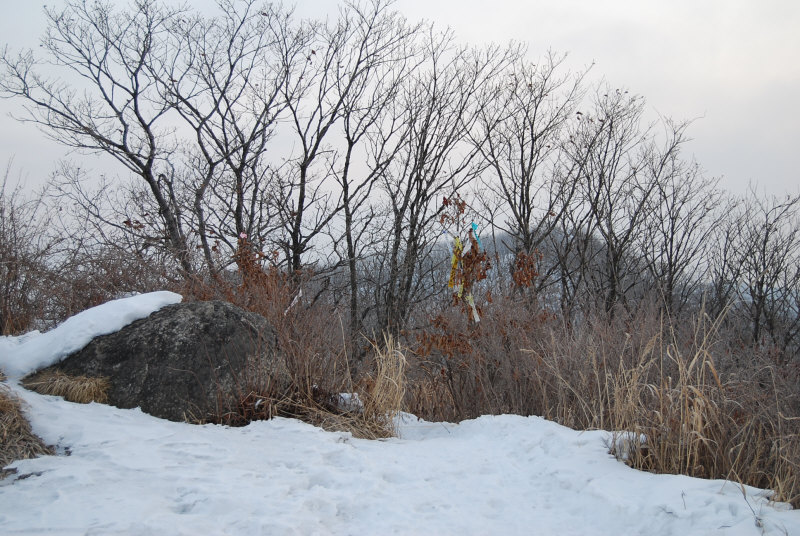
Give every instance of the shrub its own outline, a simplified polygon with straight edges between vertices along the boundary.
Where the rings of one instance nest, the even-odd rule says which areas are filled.
[[[46,298],[51,286],[47,262],[58,242],[57,238],[49,236],[48,217],[44,210],[42,196],[25,197],[19,185],[12,188],[8,181],[11,167],[10,163],[0,183],[0,335],[17,334],[30,329],[36,319],[41,317]]]
[[[335,307],[320,299],[309,273],[289,275],[273,266],[264,266],[262,257],[253,251],[246,239],[241,238],[235,259],[239,270],[234,277],[218,277],[207,280],[191,280],[177,290],[189,299],[225,299],[245,309],[263,315],[275,330],[281,355],[281,370],[277,371],[268,356],[254,356],[238,380],[234,393],[219,393],[220,400],[233,399],[232,403],[219,403],[219,413],[210,417],[195,417],[199,421],[238,426],[256,420],[278,416],[295,417],[327,429],[351,431],[355,437],[386,437],[393,434],[393,417],[399,410],[403,395],[404,358],[402,353],[390,337],[381,348],[374,345],[360,372],[351,368],[344,328]],[[341,406],[340,393],[357,393],[364,406],[357,411]]]

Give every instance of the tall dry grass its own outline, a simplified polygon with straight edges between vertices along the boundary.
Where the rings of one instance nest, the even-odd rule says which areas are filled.
[[[409,384],[409,408],[426,419],[459,420],[485,414],[511,413],[542,416],[576,429],[601,429],[620,432],[619,439],[644,437],[646,441],[613,441],[612,450],[634,467],[654,472],[726,479],[775,491],[774,499],[800,506],[800,397],[797,367],[781,366],[768,355],[730,342],[728,333],[722,333],[722,318],[712,319],[702,312],[692,319],[669,319],[655,304],[588,318],[573,326],[552,313],[544,313],[519,302],[497,300],[486,307],[481,324],[469,324],[456,312],[441,314],[425,332],[416,334],[416,354]]]
[[[359,382],[363,387],[360,394],[360,398],[363,402],[361,417],[364,422],[390,436],[396,435],[395,419],[404,408],[404,404],[406,392],[406,369],[407,363],[403,349],[391,335],[385,335],[382,347],[374,345],[373,364],[373,371],[366,374],[364,378]]]

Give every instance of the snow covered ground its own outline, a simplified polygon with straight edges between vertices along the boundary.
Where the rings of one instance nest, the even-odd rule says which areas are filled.
[[[420,421],[408,414],[400,417],[400,438],[381,441],[356,440],[346,433],[330,433],[292,419],[277,419],[240,428],[167,422],[142,413],[98,404],[79,405],[25,391],[12,378],[8,385],[24,399],[34,432],[69,456],[53,456],[13,463],[18,473],[0,482],[0,534],[252,535],[271,534],[402,534],[707,535],[800,534],[800,512],[768,501],[766,492],[725,482],[645,473],[631,469],[608,454],[609,433],[599,431],[577,432],[539,418],[511,416],[484,417],[455,425]],[[167,292],[119,300],[74,318],[52,332],[0,339],[0,368],[18,375],[64,356],[79,338],[120,328],[120,318],[130,321],[180,298]]]

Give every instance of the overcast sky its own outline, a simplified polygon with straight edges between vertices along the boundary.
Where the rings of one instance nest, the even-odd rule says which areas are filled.
[[[725,188],[743,194],[751,180],[770,193],[800,192],[800,168],[796,161],[800,148],[800,2],[791,0],[397,0],[395,7],[412,21],[427,19],[453,28],[460,41],[478,44],[514,40],[528,43],[533,59],[549,50],[569,54],[568,65],[576,70],[594,63],[592,79],[605,78],[611,86],[625,88],[646,98],[650,111],[680,120],[697,119],[688,132],[694,140],[687,146],[709,175],[722,177]],[[15,177],[21,174],[33,183],[47,176],[65,151],[49,142],[32,126],[20,125],[7,116],[14,104],[0,99],[0,167],[13,156]],[[14,48],[36,47],[44,29],[43,2],[1,0],[0,41]],[[297,5],[303,16],[335,15],[337,2],[333,0],[304,0]],[[63,3],[51,0],[50,5]]]

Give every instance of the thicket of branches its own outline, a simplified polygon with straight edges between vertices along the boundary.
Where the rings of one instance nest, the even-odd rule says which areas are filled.
[[[264,265],[288,274],[307,300],[328,300],[342,309],[352,342],[362,333],[398,332],[426,324],[438,304],[449,301],[448,270],[453,237],[480,236],[494,262],[490,282],[514,281],[514,271],[527,267],[519,291],[542,308],[577,322],[598,308],[608,312],[657,296],[670,316],[691,315],[702,304],[740,326],[742,344],[774,346],[785,359],[793,359],[800,339],[800,237],[798,233],[800,197],[770,198],[755,192],[741,200],[725,194],[683,150],[690,124],[663,118],[648,124],[644,99],[614,87],[588,87],[583,72],[567,72],[561,56],[550,53],[533,62],[522,46],[476,48],[459,44],[451,33],[426,24],[410,24],[385,1],[342,5],[338,18],[329,21],[299,20],[281,7],[248,0],[221,0],[213,16],[162,1],[146,0],[120,7],[110,3],[71,1],[63,9],[45,8],[49,26],[38,51],[2,51],[0,93],[26,104],[21,120],[36,123],[46,135],[87,156],[60,164],[50,184],[67,249],[19,235],[37,225],[53,230],[55,222],[19,215],[33,210],[6,186],[3,190],[3,331],[9,333],[30,327],[9,317],[42,299],[24,271],[63,266],[81,250],[79,269],[95,272],[102,257],[105,272],[149,271],[147,282],[231,280],[244,244]],[[99,175],[87,163],[96,152],[111,156],[120,164],[114,176]],[[466,215],[445,225],[443,200],[456,194],[466,201]],[[476,291],[477,310],[486,296]],[[65,310],[42,315],[53,320]]]

